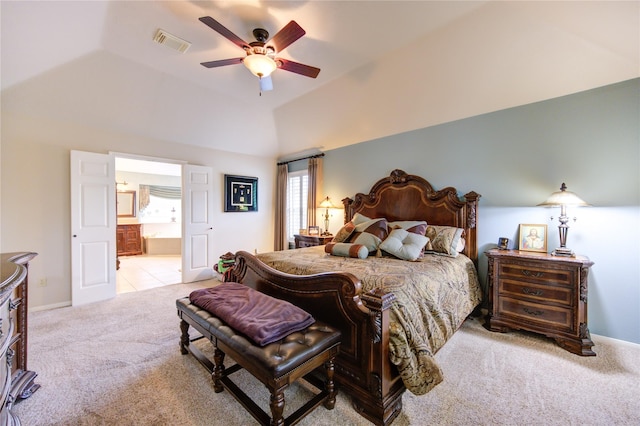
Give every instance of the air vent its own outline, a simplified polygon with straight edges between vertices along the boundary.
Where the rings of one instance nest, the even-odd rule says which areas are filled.
[[[177,37],[159,28],[153,40],[158,43],[165,46],[178,51],[184,53],[188,50],[191,45],[191,43]]]

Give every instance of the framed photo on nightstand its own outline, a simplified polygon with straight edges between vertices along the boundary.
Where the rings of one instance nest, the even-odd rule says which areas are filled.
[[[523,251],[542,252],[547,252],[547,224],[520,224],[519,237],[519,250]]]

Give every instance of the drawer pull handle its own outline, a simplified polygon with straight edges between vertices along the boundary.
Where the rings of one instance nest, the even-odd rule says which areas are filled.
[[[533,311],[526,307],[522,309],[524,310],[523,311],[528,314],[538,316],[543,314],[545,312],[539,310]]]
[[[523,293],[529,295],[537,296],[541,296],[543,295],[543,291],[541,290],[535,290],[528,288],[524,287],[522,290]]]
[[[522,270],[523,275],[527,276],[536,277],[541,277],[545,274],[543,272],[537,271],[531,271],[524,269],[526,270]]]

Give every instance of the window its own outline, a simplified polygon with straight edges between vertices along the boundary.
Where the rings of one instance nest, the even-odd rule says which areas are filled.
[[[170,223],[181,222],[181,200],[171,199],[149,195],[149,203],[147,207],[140,211],[140,223]]]
[[[140,222],[145,223],[181,223],[181,210],[182,192],[181,187],[152,185],[143,185],[139,185]]]
[[[307,208],[308,186],[308,174],[307,170],[303,170],[289,173],[288,177],[287,200],[287,236],[289,241],[294,241],[294,234],[299,234],[300,229],[307,229]]]

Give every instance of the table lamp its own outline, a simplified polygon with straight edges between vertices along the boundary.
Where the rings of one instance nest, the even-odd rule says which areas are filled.
[[[331,201],[328,196],[319,204],[320,209],[321,208],[325,208],[325,213],[324,217],[325,227],[324,231],[321,235],[331,235],[329,231],[328,232],[329,222],[329,216],[330,218],[328,211],[329,208],[336,208]]]
[[[568,191],[565,182],[561,184],[560,191],[553,192],[548,199],[542,203],[538,204],[538,206],[546,206],[551,207],[560,206],[561,209],[559,218],[560,226],[559,224],[560,247],[556,249],[550,254],[560,256],[567,256],[571,257],[575,256],[574,252],[566,247],[567,234],[569,226],[566,224],[569,220],[566,211],[567,206],[590,206],[586,202],[579,198],[575,193]]]

